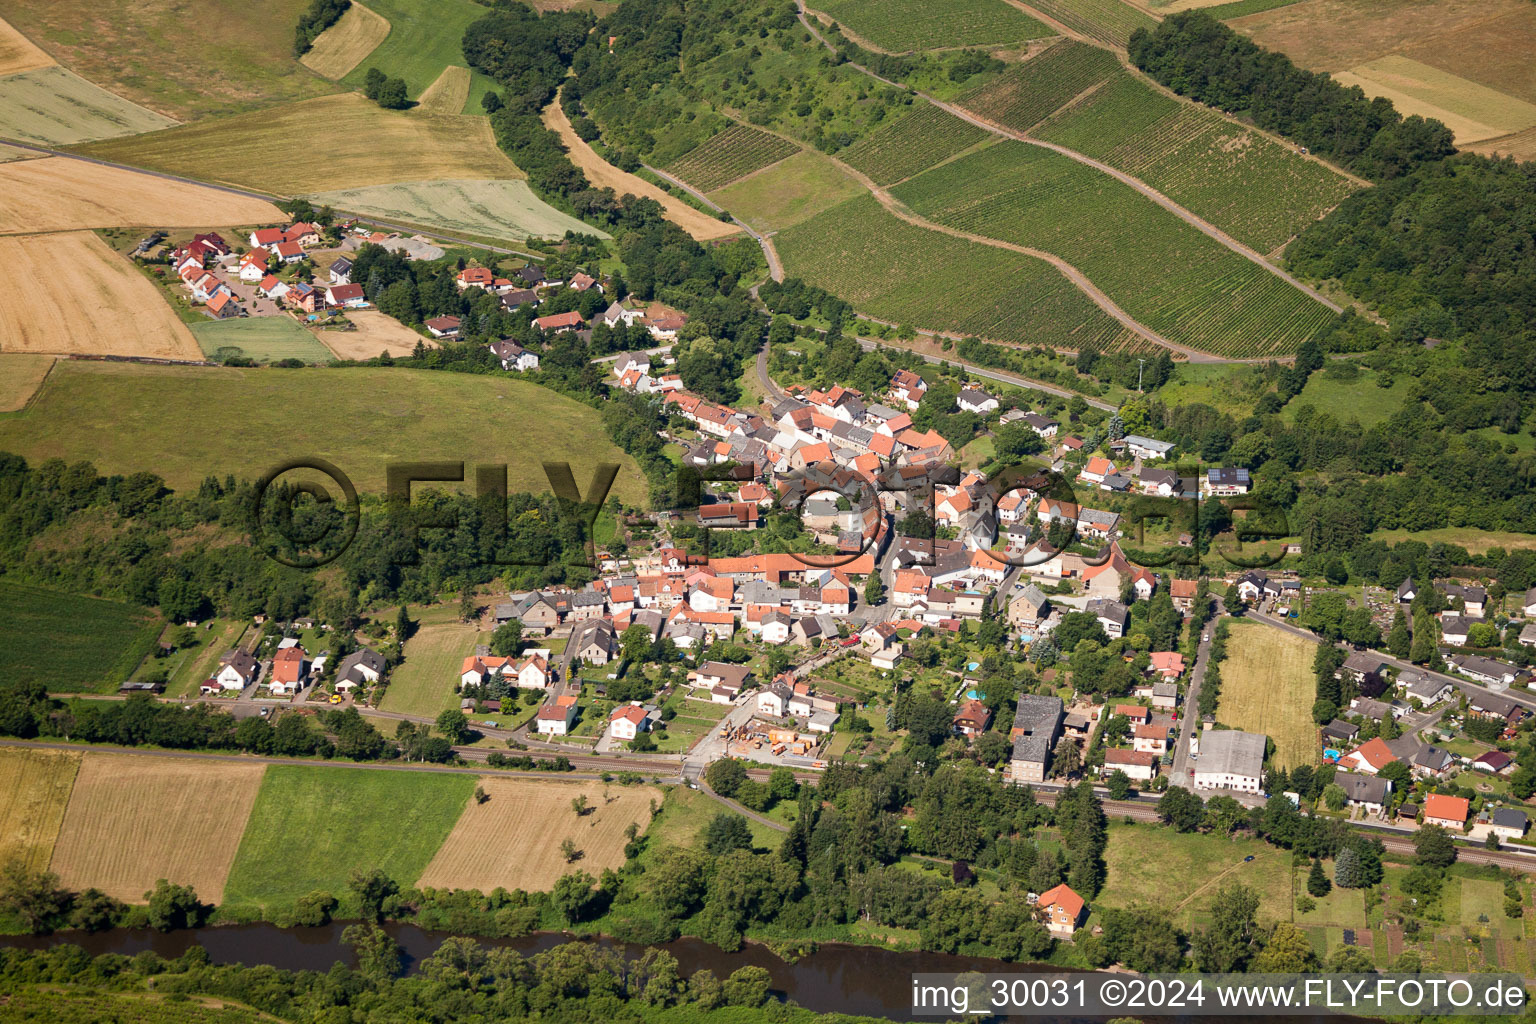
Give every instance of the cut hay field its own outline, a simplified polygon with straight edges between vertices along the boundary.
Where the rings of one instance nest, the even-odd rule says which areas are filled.
[[[1054,35],[1050,28],[1003,0],[947,0],[937,3],[926,0],[815,0],[810,6],[827,14],[859,36],[890,52],[906,52],[926,49],[1014,43]]]
[[[12,583],[0,583],[0,679],[38,679],[52,692],[113,692],[126,680],[158,638],[164,623],[148,609],[99,598],[68,594]]]
[[[1024,133],[1090,88],[1121,72],[1121,66],[1113,54],[1101,48],[1067,39],[1018,64],[1010,67],[996,77],[957,99],[959,105],[987,120]]]
[[[422,94],[419,100],[419,108],[423,111],[433,113],[458,114],[462,112],[469,95],[472,78],[471,72],[467,68],[449,64]]]
[[[262,782],[265,766],[129,754],[90,753],[84,755],[52,857],[51,868],[66,886],[77,889],[94,886],[126,902],[140,902],[159,878],[193,887],[204,902],[222,903],[227,878]]]
[[[775,135],[738,123],[708,139],[669,165],[665,170],[703,192],[712,191],[788,157],[799,151],[799,146]]]
[[[1536,106],[1477,83],[1404,56],[1390,55],[1355,67],[1346,72],[1334,72],[1333,77],[1342,84],[1359,86],[1368,96],[1389,98],[1399,113],[1437,119],[1453,130],[1457,144],[1477,142],[1520,131],[1536,125]]]
[[[914,107],[911,112],[885,124],[838,154],[838,158],[867,176],[879,186],[888,186],[929,168],[991,137],[990,133],[935,106],[925,103]]]
[[[401,77],[406,81],[409,97],[418,99],[449,65],[463,65],[462,41],[467,25],[488,14],[488,8],[470,0],[369,0],[369,8],[388,22],[390,30],[386,38],[342,79],[344,85],[360,89],[368,67],[376,67],[390,77]]]
[[[1071,30],[1110,46],[1124,48],[1132,32],[1138,28],[1154,29],[1158,20],[1139,8],[1123,0],[1030,0],[1030,6]]]
[[[435,717],[441,712],[459,705],[454,689],[459,680],[463,659],[473,654],[477,643],[482,642],[477,625],[452,622],[420,626],[407,642],[404,660],[392,672],[380,710]]]
[[[348,474],[361,492],[384,493],[386,465],[392,461],[452,460],[470,463],[508,463],[510,490],[544,493],[550,490],[539,460],[569,461],[584,488],[597,461],[621,465],[612,493],[625,503],[646,504],[648,487],[634,460],[607,441],[596,411],[532,383],[502,377],[478,377],[394,368],[276,370],[69,362],[55,368],[28,410],[0,419],[0,448],[37,460],[53,457],[92,460],[103,474],[155,471],[174,489],[194,489],[208,473],[256,480],[277,460],[322,454]]]
[[[1265,47],[1283,52],[1299,65],[1315,71],[1342,72],[1396,53],[1530,103],[1536,103],[1536,62],[1530,58],[1536,42],[1536,6],[1525,0],[1311,0],[1236,19],[1229,24]]]
[[[56,360],[54,356],[16,353],[0,353],[0,413],[16,411],[26,405],[47,375]]]
[[[0,274],[7,282],[0,294],[0,344],[5,352],[68,353],[144,356],[197,361],[203,358],[195,340],[151,283],[92,232],[65,232],[56,234],[0,236]]]
[[[1240,730],[1268,735],[1275,744],[1275,762],[1286,769],[1318,761],[1317,730],[1310,713],[1315,700],[1315,681],[1312,664],[1316,646],[1299,637],[1260,623],[1235,621],[1230,625],[1226,658],[1221,664],[1221,688],[1216,721]]]
[[[1468,147],[1471,151],[1491,156],[1508,156],[1520,161],[1536,160],[1536,127],[1525,131],[1485,141]]]
[[[488,893],[498,886],[532,891],[549,890],[562,875],[580,869],[596,876],[606,869],[624,865],[625,829],[633,822],[643,830],[650,819],[649,804],[663,796],[657,787],[607,785],[599,781],[571,782],[486,776],[479,783],[491,797],[483,805],[471,801],[418,882],[421,887],[472,888]],[[569,837],[583,855],[570,865],[560,852],[561,842]],[[579,818],[571,809],[571,800],[584,795],[593,810]]]
[[[595,188],[610,187],[619,195],[627,194],[654,199],[662,206],[665,216],[700,241],[708,241],[732,236],[740,232],[739,226],[716,219],[633,174],[622,171],[606,161],[576,134],[561,106],[558,97],[544,109],[542,116],[544,124],[559,135],[561,143],[567,148],[569,157]]]
[[[166,131],[83,146],[80,152],[109,160],[219,183],[230,183],[290,195],[407,181],[476,178],[523,178],[522,172],[496,147],[487,118],[386,110],[356,93],[346,93],[174,128]],[[303,158],[297,158],[294,140],[312,137],[320,124],[327,129]]]
[[[1130,73],[1120,72],[1081,101],[1061,111],[1034,129],[1033,134],[1114,166],[1151,185],[1176,202],[1262,253],[1274,250],[1353,192],[1356,186],[1343,175],[1209,109],[1169,98]]]
[[[216,10],[193,12],[186,5],[159,0],[49,0],[0,0],[0,14],[66,67],[111,92],[181,120],[220,115],[333,91],[335,86],[299,64],[291,57],[294,25],[311,0],[269,0],[260,4],[220,4]]]
[[[190,328],[202,350],[210,359],[231,354],[242,355],[264,364],[294,357],[309,363],[329,362],[333,353],[315,338],[314,334],[286,315],[260,317],[250,317],[194,324]],[[220,353],[227,348],[239,349],[238,353]]]
[[[38,145],[57,146],[148,132],[174,125],[174,120],[108,92],[63,68],[54,66],[0,78],[0,137]]]
[[[386,314],[371,310],[353,310],[345,315],[358,329],[354,331],[324,330],[314,332],[318,340],[340,359],[363,360],[373,358],[386,351],[392,356],[403,356],[412,354],[418,342],[435,348],[436,342],[424,338]]]
[[[333,208],[387,221],[521,243],[529,237],[561,238],[568,230],[605,237],[609,235],[543,202],[523,180],[451,180],[405,182],[317,193],[308,197],[314,202],[328,204]]]
[[[280,222],[286,216],[270,203],[197,185],[63,157],[48,157],[0,164],[0,233],[28,233],[125,226],[200,227],[209,224],[256,224]]]
[[[31,870],[40,871],[48,868],[81,760],[81,754],[71,751],[7,747],[0,750],[0,865],[16,862]]]
[[[1120,333],[1120,325],[1101,311],[1052,266],[1033,257],[968,241],[901,221],[866,193],[780,233],[774,240],[788,275],[816,281],[872,316],[925,330],[953,332],[1020,344],[1043,344],[1075,349],[1090,343],[1107,348]],[[912,266],[926,267],[924,275],[914,277],[909,271]]]
[[[1131,316],[1175,343],[1222,355],[1257,356],[1290,352],[1331,320],[1332,312],[1277,276],[1228,249],[1117,180],[1058,153],[1015,141],[1003,141],[922,174],[891,190],[893,195],[921,216],[957,229],[1053,253],[1077,268]]]
[[[301,63],[318,74],[331,79],[341,79],[356,67],[390,34],[391,28],[389,21],[356,0],[352,0],[350,5],[337,22],[322,32],[314,41],[309,51],[299,59]]]
[[[827,157],[816,151],[803,151],[772,166],[713,192],[708,197],[759,232],[778,231],[802,222],[865,191]]]
[[[6,21],[0,20],[0,76],[8,76],[51,66],[56,63],[52,58]]]
[[[225,891],[226,902],[235,906],[285,907],[317,888],[345,898],[347,879],[354,869],[380,869],[404,887],[415,884],[463,813],[477,782],[473,776],[441,773],[281,765],[269,767],[243,833]]]

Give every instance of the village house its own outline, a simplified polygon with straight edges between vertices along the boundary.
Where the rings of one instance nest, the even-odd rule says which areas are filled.
[[[386,662],[383,656],[369,648],[364,647],[345,657],[338,665],[335,677],[335,689],[345,692],[358,686],[378,682],[386,668]]]
[[[1200,492],[1202,496],[1219,498],[1246,495],[1249,491],[1251,483],[1248,469],[1243,467],[1215,467],[1207,470],[1201,482]]]
[[[573,660],[596,666],[606,665],[620,655],[620,644],[613,624],[605,619],[598,618],[584,621],[573,630],[566,649],[567,655]]]
[[[1132,749],[1112,748],[1104,750],[1103,773],[1107,775],[1116,770],[1124,772],[1132,781],[1149,782],[1157,775],[1159,756],[1154,753]]]
[[[1339,766],[1345,769],[1375,776],[1388,764],[1398,760],[1382,738],[1376,737],[1340,757]]]
[[[962,411],[983,415],[1000,407],[997,399],[985,391],[974,388],[962,388],[957,397],[957,407]]]
[[[267,684],[273,696],[292,695],[297,693],[303,684],[306,658],[304,648],[294,645],[280,649],[275,653],[271,663],[271,673]]]
[[[1132,750],[1140,752],[1145,752],[1160,757],[1168,752],[1168,728],[1166,724],[1154,723],[1135,725],[1132,730]]]
[[[1392,788],[1389,780],[1377,776],[1340,771],[1335,774],[1334,781],[1345,791],[1346,806],[1362,809],[1367,815],[1381,816]]]
[[[537,731],[540,735],[559,736],[567,735],[574,723],[577,713],[577,699],[575,695],[565,694],[558,697],[540,707],[535,717]]]
[[[1460,832],[1465,828],[1470,812],[1470,804],[1466,798],[1435,793],[1427,796],[1423,803],[1423,823],[1427,825],[1434,824],[1455,832]]]
[[[539,356],[511,340],[502,340],[491,344],[489,348],[505,370],[519,372],[537,369],[539,365]]]
[[[255,659],[243,651],[235,650],[221,659],[221,667],[208,682],[218,685],[217,690],[230,691],[239,691],[250,685],[257,677],[260,667]]]
[[[440,339],[450,337],[457,337],[460,332],[462,321],[458,316],[445,315],[427,320],[424,325],[432,337]]]
[[[982,734],[991,722],[991,710],[980,701],[972,699],[965,702],[954,716],[952,722],[954,731],[960,735],[973,738]]]
[[[580,312],[574,310],[565,313],[553,314],[533,319],[533,326],[542,332],[555,333],[580,330],[586,325],[586,321]]]
[[[1040,894],[1035,906],[1042,915],[1048,932],[1055,938],[1068,939],[1085,922],[1087,915],[1087,905],[1080,895],[1064,883]]]
[[[1023,418],[1024,422],[1029,426],[1034,433],[1043,438],[1049,438],[1055,436],[1059,430],[1059,424],[1057,420],[1034,412],[1028,412]]]
[[[334,284],[327,287],[325,291],[326,302],[330,307],[361,308],[369,305],[362,285],[349,284]]]
[[[1052,751],[1060,731],[1064,705],[1060,698],[1025,693],[1019,696],[1014,722],[1010,734],[1013,745],[1010,763],[1011,779],[1015,785],[1044,782],[1049,765]]]
[[[612,738],[618,741],[633,741],[641,732],[650,730],[654,720],[655,708],[636,702],[614,708],[609,717],[609,731]]]
[[[327,273],[329,281],[333,284],[347,284],[352,282],[350,276],[353,264],[351,260],[345,257],[339,257],[329,267]]]
[[[900,370],[894,376],[891,383],[891,393],[894,398],[904,404],[909,411],[916,411],[922,398],[928,388],[927,383],[917,374],[909,370]]]
[[[1165,442],[1139,435],[1129,434],[1123,438],[1128,453],[1135,457],[1143,460],[1160,459],[1165,458],[1175,446],[1170,442]]]

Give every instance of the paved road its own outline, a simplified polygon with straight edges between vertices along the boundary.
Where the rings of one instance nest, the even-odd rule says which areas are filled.
[[[1203,638],[1198,646],[1195,663],[1191,670],[1190,683],[1186,690],[1179,734],[1177,738],[1171,778],[1172,784],[1193,789],[1193,780],[1189,772],[1191,764],[1189,756],[1190,742],[1200,719],[1198,708],[1199,691],[1209,662],[1210,642]],[[1220,599],[1212,594],[1216,616],[1226,613]],[[1202,632],[1202,637],[1208,637],[1214,624],[1214,618],[1207,623]]]
[[[772,281],[781,282],[784,278],[783,269],[776,250],[769,239],[733,214],[729,214],[731,221],[739,226],[758,243],[763,252]],[[684,190],[715,211],[726,212],[704,194],[682,180],[660,169],[646,165],[641,165],[654,174],[666,181]]]
[[[1082,397],[1089,406],[1110,412],[1116,411],[1117,406],[1064,389],[1010,373],[980,367],[950,358],[924,353],[916,353],[911,349],[884,341],[860,337],[857,341],[867,350],[883,347],[919,354],[927,362],[933,364],[944,364],[960,368],[973,375],[1022,388],[1041,391],[1065,398]]]
[[[760,383],[770,400],[770,404],[776,404],[787,397],[784,391],[772,380],[768,367],[769,346],[765,343],[758,353],[755,360],[756,374]]]

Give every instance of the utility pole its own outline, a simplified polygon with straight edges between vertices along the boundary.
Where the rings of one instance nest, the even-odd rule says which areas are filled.
[[[1145,358],[1139,358],[1138,361],[1139,365],[1138,372],[1138,393],[1144,394],[1142,386],[1144,366],[1145,362]]]

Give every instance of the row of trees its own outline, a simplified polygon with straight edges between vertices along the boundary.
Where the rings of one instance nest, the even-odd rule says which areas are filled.
[[[310,50],[315,39],[324,31],[337,22],[351,5],[351,0],[312,0],[311,4],[301,15],[296,25],[293,53],[294,58],[301,57]]]

